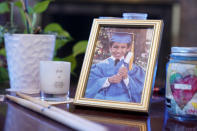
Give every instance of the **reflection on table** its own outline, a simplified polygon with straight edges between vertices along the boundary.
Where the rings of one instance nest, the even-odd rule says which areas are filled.
[[[45,117],[40,116],[40,114],[36,113],[33,112],[20,106],[16,104],[11,102],[7,102],[7,110],[5,122],[4,129],[6,131],[32,131],[30,130],[38,131],[36,130],[44,131],[42,130],[49,131],[58,131],[67,129],[70,130],[70,128],[58,123],[53,121],[53,120],[48,119]]]
[[[108,110],[100,108],[82,107],[75,106],[71,104],[61,104],[56,106],[60,108],[68,111],[85,118],[100,124],[107,127],[111,131],[115,130],[118,131],[130,130],[135,131],[151,131],[166,130],[171,131],[192,130],[197,130],[196,122],[179,122],[168,117],[166,110],[165,111],[164,98],[162,97],[154,97],[151,103],[151,107],[149,115],[135,112],[130,112],[115,110]],[[39,114],[23,107],[16,104],[10,101],[6,100],[5,102],[0,102],[0,127],[6,131],[12,131],[10,130],[19,131],[33,131],[37,130],[58,131],[72,130],[72,129],[57,122]]]

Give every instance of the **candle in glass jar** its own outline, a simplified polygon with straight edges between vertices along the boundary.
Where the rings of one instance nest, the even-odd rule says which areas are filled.
[[[70,83],[70,70],[71,66],[70,62],[51,61],[41,61],[40,64],[40,80],[41,94],[41,98],[45,100],[53,100],[57,101],[66,99],[67,96],[69,91]]]

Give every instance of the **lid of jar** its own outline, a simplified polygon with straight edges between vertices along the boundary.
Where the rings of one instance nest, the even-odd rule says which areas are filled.
[[[175,56],[192,57],[197,57],[197,47],[172,47],[171,50],[171,55],[172,57]]]
[[[171,49],[171,53],[195,53],[193,54],[197,53],[197,47],[172,47]]]
[[[143,17],[147,17],[149,15],[146,13],[123,13],[122,16],[134,16]]]

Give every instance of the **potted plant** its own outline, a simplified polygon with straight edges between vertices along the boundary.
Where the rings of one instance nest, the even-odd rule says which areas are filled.
[[[3,54],[5,55],[5,51],[6,49],[6,55],[7,59],[9,76],[10,80],[10,87],[11,85],[10,91],[19,91],[27,93],[38,93],[40,89],[39,86],[39,62],[42,60],[52,60],[54,54],[54,60],[64,60],[71,61],[73,65],[72,70],[73,71],[76,65],[75,57],[79,54],[85,51],[85,49],[80,47],[86,47],[86,41],[79,42],[73,49],[75,51],[69,56],[64,58],[60,58],[56,57],[57,50],[59,49],[72,39],[68,32],[63,29],[60,25],[56,23],[52,23],[46,26],[43,31],[39,26],[36,25],[37,14],[38,15],[45,11],[48,7],[51,1],[49,0],[45,0],[41,2],[37,2],[33,7],[29,6],[27,0],[22,0],[14,2],[6,2],[0,3],[0,13],[10,12],[10,23],[4,26],[0,26],[0,37],[4,38],[5,44],[5,49],[3,47],[0,51],[0,55]],[[17,8],[19,11],[23,22],[25,26],[25,28],[21,33],[17,26],[14,22],[13,17],[14,8]]]

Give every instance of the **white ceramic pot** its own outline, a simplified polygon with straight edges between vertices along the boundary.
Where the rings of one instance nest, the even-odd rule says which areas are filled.
[[[7,54],[8,69],[10,81],[10,84],[11,88],[7,90],[12,91],[18,91],[30,94],[39,93],[40,89],[39,84],[39,62],[45,60],[52,60],[55,44],[55,39],[56,39],[55,35],[47,35],[27,34],[5,34],[4,36],[5,40],[6,56]]]

